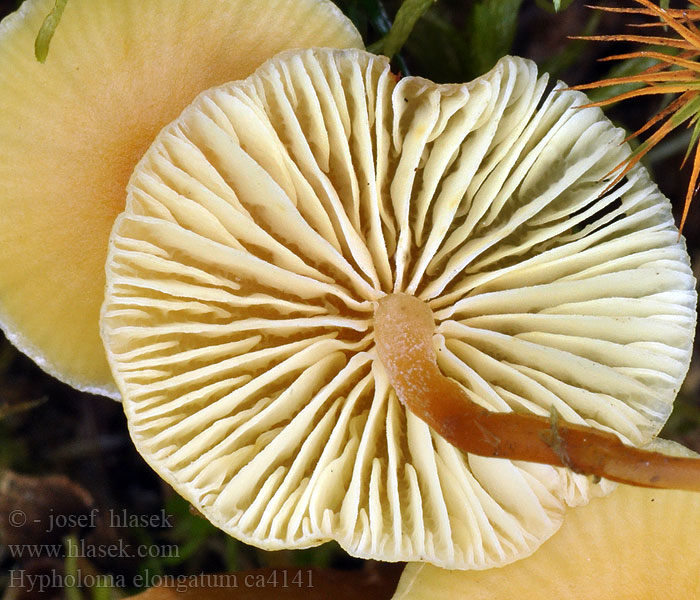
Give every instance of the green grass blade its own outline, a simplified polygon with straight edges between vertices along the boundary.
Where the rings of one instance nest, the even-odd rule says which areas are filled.
[[[59,23],[68,0],[56,0],[54,7],[44,20],[35,41],[35,57],[41,63],[45,63],[48,55],[50,43],[53,36]]]
[[[78,581],[79,581],[77,565],[78,563],[78,543],[76,535],[70,535],[64,538],[64,543],[66,554],[64,565],[66,577],[66,583],[63,589],[65,600],[83,600],[82,595],[79,590]],[[74,585],[67,583],[71,580],[76,583]]]
[[[537,6],[550,13],[557,13],[568,8],[572,4],[574,0],[535,0]]]
[[[392,57],[396,55],[402,48],[412,31],[416,23],[421,17],[437,0],[404,0],[396,15],[393,25],[386,36],[379,42],[369,47],[368,50],[381,53],[387,56]]]
[[[474,67],[475,76],[487,72],[503,56],[509,53],[511,48],[517,27],[518,15],[522,0],[482,0],[474,5],[470,14],[466,32],[468,44],[471,49],[471,63]]]
[[[695,123],[690,140],[688,144],[687,150],[685,154],[683,159],[683,163],[685,163],[689,157],[693,149],[696,145],[700,134],[700,119],[695,118]]]

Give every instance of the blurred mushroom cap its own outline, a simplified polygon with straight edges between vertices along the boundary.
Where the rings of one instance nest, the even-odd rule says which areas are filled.
[[[669,598],[697,598],[700,594],[700,547],[696,525],[700,519],[700,494],[688,491],[648,489],[622,485],[607,498],[594,500],[586,506],[569,511],[560,530],[531,556],[502,568],[485,571],[448,571],[423,563],[409,564],[403,573],[393,600],[431,600],[437,596],[457,600],[541,600],[547,598],[574,600],[607,600]]]
[[[363,47],[358,33],[336,6],[325,0],[70,0],[54,36],[45,65],[34,58],[34,41],[43,20],[55,4],[52,0],[27,0],[0,25],[0,324],[8,339],[49,373],[82,390],[118,397],[99,336],[99,310],[104,297],[104,270],[109,232],[116,216],[124,207],[128,177],[159,130],[177,116],[203,89],[251,74],[257,66],[281,50],[312,46]]]
[[[268,549],[301,548],[335,539],[352,555],[392,561],[427,561],[444,567],[485,569],[527,556],[558,529],[566,506],[583,504],[613,488],[562,468],[462,454],[401,405],[377,356],[372,334],[376,301],[391,291],[413,294],[429,304],[438,325],[433,339],[441,372],[457,381],[474,401],[490,410],[532,412],[614,432],[627,443],[642,445],[660,431],[688,365],[695,322],[694,281],[667,202],[641,167],[611,189],[609,171],[625,157],[624,135],[579,93],[548,86],[531,61],[506,56],[493,70],[467,85],[437,85],[417,77],[396,78],[385,58],[358,51],[310,50],[280,54],[246,79],[206,91],[160,134],[131,177],[126,210],[117,220],[110,241],[102,333],[135,444],[155,470],[216,525],[243,541]]]

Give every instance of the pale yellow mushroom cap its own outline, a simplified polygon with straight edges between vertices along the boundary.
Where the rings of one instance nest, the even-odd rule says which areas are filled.
[[[455,380],[475,402],[490,409],[548,415],[554,408],[564,420],[612,431],[631,444],[645,444],[664,423],[688,366],[695,321],[694,281],[667,202],[640,166],[609,191],[609,171],[626,156],[625,135],[596,108],[577,108],[588,101],[582,93],[548,89],[531,61],[507,56],[489,73],[468,84],[440,86],[415,76],[396,80],[385,58],[354,50],[309,50],[278,55],[245,80],[206,91],[158,136],[131,178],[126,210],[117,220],[110,241],[102,333],[136,446],[153,468],[216,525],[244,541],[270,549],[308,547],[334,538],[351,554],[385,560],[423,560],[454,568],[489,568],[528,555],[559,528],[566,506],[582,504],[612,488],[561,468],[463,454],[401,405],[376,354],[373,327],[377,299],[392,291],[415,295],[428,304],[436,321],[435,347],[441,372]]]
[[[700,520],[700,493],[674,490],[656,490],[622,485],[605,499],[594,499],[586,506],[568,511],[561,529],[531,556],[503,567],[484,571],[447,571],[425,563],[411,563],[405,569],[393,600],[432,600],[436,598],[455,600],[642,600],[691,599],[700,597],[700,548],[698,524]]]
[[[49,373],[78,388],[117,397],[99,335],[99,310],[104,294],[104,270],[109,232],[116,216],[124,207],[126,185],[132,170],[159,130],[206,88],[249,75],[260,64],[281,50],[312,46],[363,47],[358,33],[337,7],[327,0],[70,0],[53,39],[46,64],[39,64],[34,57],[34,40],[45,17],[54,5],[53,0],[29,0],[0,24],[0,323],[8,338]]]

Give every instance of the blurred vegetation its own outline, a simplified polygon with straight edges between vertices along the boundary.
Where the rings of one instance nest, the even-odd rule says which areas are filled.
[[[152,523],[123,530],[124,538],[147,547],[176,548],[177,552],[162,552],[137,561],[93,560],[66,560],[62,567],[66,573],[78,571],[124,577],[124,581],[133,581],[134,576],[212,572],[282,565],[357,568],[364,562],[347,556],[335,543],[301,551],[265,552],[230,538],[204,520],[151,471],[132,447],[120,405],[112,400],[80,393],[52,379],[3,339],[0,343],[0,473],[9,470],[28,475],[62,474],[88,493],[103,516],[112,510],[131,515],[155,515]],[[572,40],[569,36],[614,34],[623,31],[629,19],[623,15],[591,11],[582,0],[407,0],[336,0],[340,8],[352,19],[371,50],[392,56],[396,69],[403,74],[419,75],[440,82],[466,82],[487,71],[504,53],[518,54],[535,60],[542,70],[573,85],[639,71],[650,65],[643,58],[613,64],[597,61],[607,55],[621,52],[620,45]],[[689,169],[678,171],[690,134],[679,130],[666,138],[644,159],[663,191],[680,210]],[[700,452],[700,367],[695,359],[664,434]],[[607,111],[613,120],[633,132],[667,103],[669,99],[648,97]],[[685,231],[691,257],[700,259],[700,211],[691,212]],[[129,591],[96,585],[90,598],[116,598]],[[0,573],[6,573],[18,562],[0,545]],[[77,544],[81,536],[110,534],[102,531],[71,531],[62,543]],[[0,0],[0,17],[10,13],[22,3],[17,0]],[[65,590],[65,597],[74,600],[88,597],[82,590]],[[619,93],[620,89],[596,91],[597,99]],[[639,49],[632,44],[623,44],[625,52]],[[0,585],[7,582],[8,574],[0,576]],[[47,50],[50,34],[42,43]]]

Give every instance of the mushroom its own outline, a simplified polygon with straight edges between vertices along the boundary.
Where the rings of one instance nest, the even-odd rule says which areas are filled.
[[[54,35],[46,65],[34,59],[34,40],[54,0],[27,0],[0,24],[0,215],[0,324],[8,339],[49,373],[81,390],[118,397],[99,336],[99,311],[104,295],[104,268],[108,238],[115,216],[124,208],[126,183],[135,165],[159,130],[176,116],[201,90],[230,80],[245,77],[269,57],[284,49],[313,46],[362,47],[361,38],[350,22],[329,0],[70,0]]]
[[[695,598],[700,596],[700,551],[695,524],[700,520],[700,494],[675,490],[654,490],[622,485],[605,499],[593,499],[589,505],[568,512],[561,529],[531,556],[502,568],[485,571],[447,571],[425,563],[412,563],[405,569],[393,600],[417,600],[443,597],[455,600],[540,600],[546,598],[559,598],[569,600],[604,600],[670,598]]]
[[[358,50],[309,50],[279,54],[246,79],[206,91],[158,136],[131,176],[125,213],[118,217],[110,239],[102,334],[134,442],[151,466],[213,523],[243,541],[268,549],[308,547],[334,538],[352,555],[393,561],[419,560],[450,568],[489,568],[527,556],[560,527],[565,509],[609,492],[615,484],[566,469],[569,434],[641,447],[660,431],[688,366],[695,321],[694,281],[666,199],[639,166],[609,190],[610,170],[627,153],[623,134],[579,92],[547,88],[531,61],[506,56],[489,73],[465,85],[437,85],[418,77],[394,77],[387,60]],[[490,413],[505,413],[502,423],[546,423],[551,440],[531,436],[559,459],[558,466],[515,460],[465,452],[446,440],[450,422],[425,423],[436,403],[421,376],[431,359],[451,388]],[[483,428],[476,441],[499,448],[518,433]],[[424,313],[422,323],[401,316],[404,300]],[[424,355],[403,363],[399,352],[419,346]],[[413,398],[428,398],[425,406],[410,406]]]

